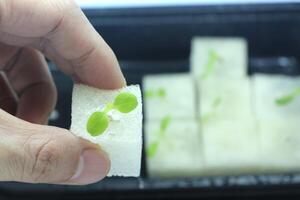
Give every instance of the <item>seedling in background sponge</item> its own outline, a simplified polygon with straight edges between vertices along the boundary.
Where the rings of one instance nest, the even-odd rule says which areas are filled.
[[[102,134],[108,128],[109,122],[108,112],[112,110],[116,110],[122,113],[128,113],[132,111],[137,107],[138,103],[136,96],[128,92],[123,92],[125,93],[120,93],[115,99],[113,103],[108,103],[102,112],[98,111],[92,113],[87,122],[87,129],[88,133],[92,136],[98,136]]]
[[[163,118],[160,123],[160,129],[158,133],[159,137],[159,139],[151,143],[150,144],[148,148],[147,147],[146,151],[148,157],[153,157],[156,153],[159,146],[159,143],[164,139],[165,135],[165,133],[171,121],[171,117],[169,116],[167,116]]]
[[[215,51],[211,49],[210,49],[208,53],[208,59],[206,64],[205,64],[203,73],[200,75],[200,79],[204,80],[205,79],[211,74],[212,74],[215,68],[216,63],[221,60],[219,56],[216,51]]]
[[[147,98],[151,98],[155,97],[164,98],[166,95],[166,90],[164,88],[160,88],[157,90],[146,90],[145,93],[145,97]]]
[[[206,123],[207,122],[212,118],[220,104],[222,103],[222,98],[220,97],[216,97],[213,102],[212,105],[212,110],[208,113],[206,114],[200,119],[202,123]]]
[[[299,96],[300,96],[300,87],[298,88],[297,88],[291,92],[291,93],[276,99],[275,98],[275,103],[279,106],[284,106],[292,102],[292,101]]]

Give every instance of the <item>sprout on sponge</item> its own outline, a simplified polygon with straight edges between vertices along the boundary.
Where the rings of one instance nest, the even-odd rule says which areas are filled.
[[[161,98],[165,98],[166,96],[166,91],[165,89],[161,87],[162,88],[160,88],[156,90],[151,90],[149,89],[145,91],[145,98],[157,98],[155,97]]]
[[[167,129],[169,126],[171,121],[171,117],[169,116],[167,116],[163,118],[160,123],[160,130],[159,128],[158,134],[159,138],[151,143],[149,145],[147,149],[146,148],[146,153],[148,157],[153,157],[156,153],[158,149],[160,142],[165,138],[165,134]]]
[[[276,99],[275,100],[276,105],[280,106],[284,106],[292,102],[296,97],[300,96],[300,87],[295,89],[290,93],[288,94],[283,96]]]
[[[108,113],[112,110],[116,110],[122,113],[129,113],[134,110],[137,106],[138,104],[137,97],[134,95],[128,92],[123,92],[116,96],[116,97],[113,103],[108,103],[102,112],[97,111],[91,114],[87,122],[86,128],[89,134],[94,137],[103,134],[108,127],[109,125],[109,120]]]

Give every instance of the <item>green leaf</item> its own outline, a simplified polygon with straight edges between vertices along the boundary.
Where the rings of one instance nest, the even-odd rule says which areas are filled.
[[[152,90],[146,90],[144,93],[145,98],[151,98],[155,96],[154,91]]]
[[[150,144],[146,150],[146,153],[148,157],[152,157],[156,154],[159,144],[159,143],[160,142],[156,141],[151,143]]]
[[[200,122],[203,124],[208,123],[212,117],[214,115],[212,114],[214,113],[210,112],[205,114],[200,118]]]
[[[160,89],[153,91],[155,90],[146,90],[144,93],[145,98],[150,98],[157,97],[164,98],[166,95],[166,90],[163,88],[158,88]]]
[[[212,106],[215,110],[221,103],[222,101],[222,98],[220,97],[216,97],[213,102]]]
[[[286,95],[288,96],[284,96],[277,99],[275,101],[278,106],[283,106],[290,103],[294,100],[294,96],[292,95]]]
[[[216,52],[217,51],[215,51],[211,49],[210,49],[208,53],[208,59],[206,65],[204,67],[204,71],[201,75],[201,79],[206,79],[214,70],[216,62],[218,61],[219,57]]]
[[[109,121],[107,114],[103,112],[94,112],[89,118],[87,124],[87,128],[86,126],[88,133],[92,136],[98,136],[102,134],[107,128],[108,127]]]
[[[120,93],[115,99],[115,100],[113,104],[115,109],[122,113],[128,113],[135,109],[136,108],[138,104],[137,97],[134,95],[128,92],[123,92],[125,93]]]
[[[171,117],[169,116],[164,117],[161,121],[160,126],[160,130],[161,132],[165,132],[169,125],[171,120]]]
[[[297,88],[289,94],[283,96],[276,99],[275,98],[275,103],[279,106],[284,106],[292,102],[296,97],[300,96],[300,88]]]
[[[166,90],[164,88],[160,88],[157,92],[157,95],[162,98],[164,98],[166,95]]]

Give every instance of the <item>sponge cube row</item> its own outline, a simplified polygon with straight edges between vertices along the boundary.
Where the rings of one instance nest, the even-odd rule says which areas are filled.
[[[175,74],[155,75],[149,75],[144,77],[143,81],[145,108],[145,132],[147,163],[148,174],[152,177],[187,176],[195,175],[201,171],[202,165],[202,161],[200,156],[202,147],[201,142],[201,138],[198,129],[196,101],[195,85],[192,76],[188,73],[179,73]]]
[[[242,125],[230,127],[235,124],[229,121],[219,122],[217,127],[227,128],[226,136],[231,144],[231,149],[226,149],[226,143],[221,141],[225,136],[220,129],[211,129],[215,126],[210,122],[211,126],[202,126],[202,120],[207,120],[212,117],[214,119],[240,118],[242,113],[243,124],[248,126],[247,121],[252,113],[250,98],[250,84],[245,75],[247,68],[246,44],[244,40],[240,39],[232,38],[224,40],[222,39],[202,38],[193,42],[192,59],[192,73],[180,74],[150,75],[145,77],[143,82],[144,86],[145,100],[146,124],[146,147],[151,148],[154,144],[158,144],[157,151],[155,155],[148,155],[147,160],[148,172],[150,176],[188,176],[203,175],[219,173],[223,163],[227,164],[229,168],[235,170],[232,161],[237,162],[241,165],[245,159],[244,154],[253,153],[251,149],[247,149],[248,145],[244,145],[244,151],[233,154],[236,138],[241,138],[240,130]],[[168,129],[164,135],[160,130],[161,123],[166,115],[171,118]],[[217,157],[224,152],[229,155],[222,161]],[[242,91],[235,100],[231,98],[233,94]],[[215,141],[220,141],[223,146],[214,144]],[[235,58],[236,52],[239,52],[237,60]],[[234,156],[242,159],[239,162]],[[206,81],[201,81],[204,76]],[[237,66],[232,69],[232,65]],[[248,129],[250,133],[252,129]],[[250,138],[252,134],[248,134]],[[224,79],[224,72],[226,75]]]
[[[247,74],[248,69],[247,42],[241,38],[194,38],[192,42],[191,61],[191,69],[194,79],[197,84],[199,103],[200,132],[203,139],[203,147],[204,175],[230,175],[256,172],[259,157],[258,150],[258,139],[257,126],[253,117],[254,113],[254,107],[252,99],[252,95],[251,81]]]
[[[286,95],[300,93],[300,77],[294,77],[267,75],[255,75],[252,77],[247,77],[247,59],[246,42],[241,39],[229,39],[197,38],[193,40],[191,60],[193,74],[198,84],[200,104],[199,109],[201,121],[201,131],[203,139],[205,167],[208,175],[215,174],[219,174],[226,175],[248,173],[261,173],[295,171],[300,171],[300,129],[298,125],[300,122],[300,98],[296,98],[292,101],[284,105],[279,105],[275,102],[281,97],[289,99]],[[231,45],[231,50],[227,49],[218,50],[227,45]],[[231,59],[236,61],[231,61],[232,65],[227,65]],[[216,63],[211,64],[214,58]],[[220,47],[215,47],[217,42]],[[226,51],[227,57],[224,57]]]
[[[276,98],[289,93],[300,86],[300,79],[282,76],[256,75],[250,78],[247,74],[247,44],[245,40],[238,38],[195,38],[192,43],[191,60],[191,75],[185,74],[147,76],[144,80],[144,89],[149,98],[146,98],[146,145],[156,144],[156,154],[147,158],[148,173],[152,176],[178,176],[201,175],[228,175],[250,173],[261,173],[283,171],[295,171],[300,169],[300,135],[298,126],[300,114],[300,98],[285,106],[278,106],[275,102]],[[166,115],[172,117],[169,128],[163,135],[160,131],[161,122]],[[171,94],[164,103],[160,102],[167,93]],[[151,97],[155,96],[153,90],[157,90],[156,103]]]

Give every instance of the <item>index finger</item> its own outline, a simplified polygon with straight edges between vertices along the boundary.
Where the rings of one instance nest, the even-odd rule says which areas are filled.
[[[112,89],[119,88],[125,85],[125,80],[120,69],[118,62],[115,55],[111,49],[92,26],[76,3],[70,0],[25,0],[0,0],[0,40],[5,43],[12,45],[23,46],[32,46],[42,51],[48,57],[56,63],[61,70],[70,75],[77,81],[96,87],[104,89]]]

